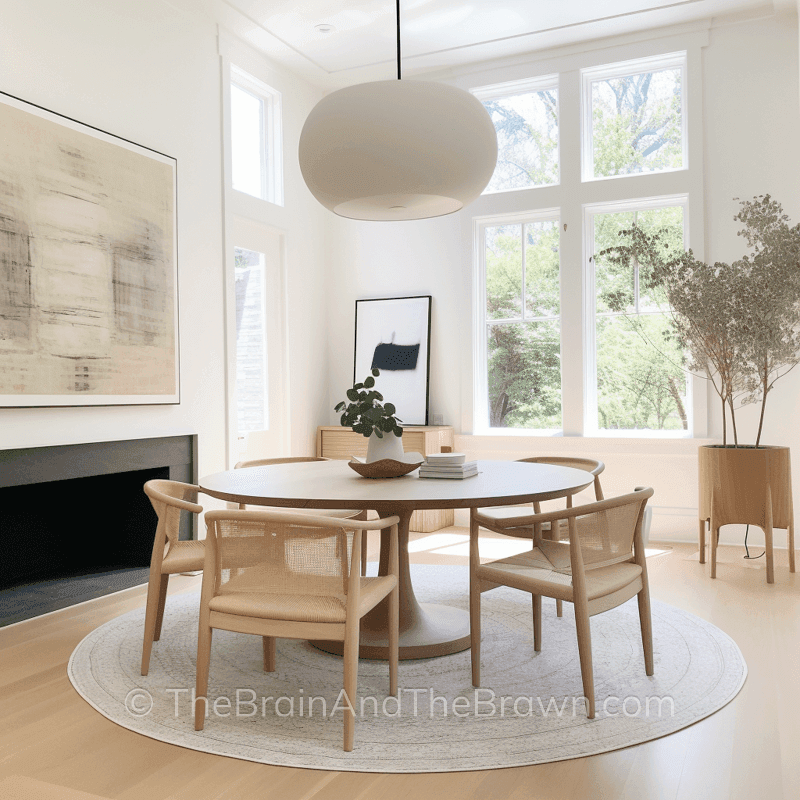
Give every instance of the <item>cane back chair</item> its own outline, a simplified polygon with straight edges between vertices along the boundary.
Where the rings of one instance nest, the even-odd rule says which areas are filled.
[[[637,595],[646,675],[653,675],[653,659],[649,588],[642,533],[642,521],[647,501],[653,494],[653,488],[639,487],[633,493],[597,502],[551,512],[504,519],[497,524],[505,535],[532,540],[532,549],[518,555],[483,564],[479,561],[478,513],[472,510],[470,531],[470,614],[472,677],[474,687],[480,686],[480,631],[481,593],[505,585],[532,593],[534,650],[541,651],[541,596],[547,596],[573,603],[584,694],[589,719],[595,716],[594,689],[589,618],[593,615],[609,610]],[[549,522],[554,528],[561,522],[567,522],[568,542],[543,539],[542,526]]]
[[[205,514],[208,528],[199,621],[196,686],[195,730],[204,729],[212,636],[213,628],[263,636],[264,671],[276,670],[275,638],[335,640],[344,642],[344,689],[351,710],[344,710],[344,751],[353,749],[359,646],[360,619],[388,595],[389,601],[390,694],[397,696],[399,612],[397,516],[376,520],[340,520],[291,511],[224,510]],[[389,575],[363,578],[360,573],[362,532],[390,528]]]
[[[197,502],[200,492],[199,486],[163,479],[154,479],[145,483],[144,490],[148,496],[158,517],[158,521],[151,559],[146,606],[141,672],[144,677],[148,674],[153,642],[160,638],[169,579],[170,574],[202,570],[204,561],[204,542],[195,540],[179,541],[179,530],[182,513],[186,512],[198,515],[204,510]]]

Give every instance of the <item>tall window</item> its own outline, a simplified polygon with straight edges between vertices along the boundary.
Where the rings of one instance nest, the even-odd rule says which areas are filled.
[[[281,99],[279,93],[238,68],[231,66],[230,104],[231,118],[231,149],[232,185],[234,189],[258,198],[283,205],[282,174],[281,121]]]
[[[561,429],[561,379],[559,245],[558,220],[552,213],[524,221],[491,221],[481,226],[485,293],[483,306],[484,346],[487,369],[484,425],[493,428],[519,428],[556,431]]]
[[[687,373],[684,368],[684,355],[671,330],[669,308],[663,288],[654,284],[649,273],[635,261],[628,269],[614,264],[607,258],[595,257],[588,284],[594,288],[593,352],[589,353],[588,381],[594,390],[587,408],[586,431],[688,431],[690,409]],[[677,201],[654,200],[646,204],[618,204],[612,208],[602,206],[588,209],[587,237],[595,254],[617,244],[619,232],[636,225],[650,232],[663,231],[662,238],[671,245],[673,252],[683,250],[685,238],[685,199]]]
[[[245,437],[249,433],[268,428],[268,413],[265,292],[265,254],[237,247],[235,251],[236,374],[237,422],[237,438]]]
[[[694,205],[702,189],[701,149],[695,147],[689,169],[689,107],[695,119],[699,92],[692,86],[690,107],[687,86],[688,64],[699,64],[699,44],[695,50],[579,68],[573,55],[564,58],[565,70],[559,74],[472,89],[490,113],[498,135],[498,165],[488,188],[475,203],[474,238],[476,269],[476,337],[473,418],[475,432],[506,429],[550,435],[690,436],[696,420],[705,428],[699,392],[696,407],[684,354],[673,332],[665,293],[641,264],[623,269],[607,258],[593,259],[601,250],[620,243],[618,233],[634,224],[652,231],[661,230],[676,250],[688,246],[689,197]],[[694,213],[693,231],[702,242],[702,219]]]
[[[472,91],[481,100],[493,120],[498,138],[498,159],[494,174],[484,193],[490,193],[557,184],[559,180],[558,95],[558,75]]]
[[[583,70],[584,137],[584,180],[677,170],[686,167],[686,150],[684,92],[685,53],[681,53]]]

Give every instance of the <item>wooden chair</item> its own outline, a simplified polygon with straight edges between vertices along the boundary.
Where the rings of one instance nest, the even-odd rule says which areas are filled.
[[[653,657],[649,589],[642,533],[642,521],[647,500],[653,495],[653,488],[639,487],[631,494],[557,511],[505,519],[496,524],[504,534],[521,538],[534,538],[531,551],[481,565],[479,555],[479,527],[482,523],[479,511],[472,509],[470,532],[470,608],[472,681],[475,688],[480,686],[480,631],[481,593],[503,584],[531,593],[533,600],[534,651],[541,651],[541,597],[546,596],[574,603],[574,607],[584,695],[587,701],[587,716],[594,719],[595,705],[589,617],[620,605],[636,595],[638,599],[646,675],[653,675]],[[542,525],[548,522],[554,526],[562,521],[567,521],[569,542],[547,540],[542,537]]]
[[[203,730],[207,704],[207,692],[212,634],[214,628],[263,636],[264,671],[275,671],[275,637],[344,641],[344,690],[354,710],[356,706],[360,619],[389,595],[390,694],[397,695],[399,625],[398,542],[398,516],[371,521],[348,519],[346,531],[341,520],[290,511],[257,511],[227,510],[206,513],[208,529],[200,608],[196,682],[195,730]],[[360,570],[362,531],[390,529],[389,575],[378,577],[361,577]],[[344,711],[344,751],[351,751],[354,739],[354,713]]]
[[[236,469],[272,465],[276,464],[330,461],[331,459],[324,457],[284,457],[280,458],[257,459],[238,462],[233,468]],[[348,519],[367,520],[367,512],[363,510],[339,509],[309,509],[307,513],[341,519]],[[362,537],[361,574],[366,575],[368,537],[365,533]],[[244,510],[247,506],[240,503],[239,508]],[[302,510],[298,510],[298,513],[306,513]]]
[[[585,470],[593,475],[593,483],[596,501],[602,501],[604,497],[599,477],[606,467],[602,461],[592,459],[575,457],[544,456],[517,459],[523,462],[562,466]],[[480,509],[481,525],[489,530],[499,533],[504,533],[503,527],[499,527],[502,520],[520,516],[520,506],[501,506]],[[562,524],[561,529],[557,534],[551,531],[551,525],[547,523],[542,525],[543,537],[555,540],[564,540],[567,536],[566,523]],[[557,616],[561,617],[563,613],[562,600],[557,600],[556,605]],[[541,513],[541,505],[537,502],[533,502],[533,510],[535,514]],[[567,496],[566,501],[566,508],[572,508],[572,496]]]
[[[144,488],[157,514],[158,520],[151,560],[147,597],[141,671],[143,677],[148,674],[153,641],[159,641],[161,633],[169,576],[177,573],[202,570],[204,561],[204,542],[195,540],[179,541],[179,527],[182,511],[199,514],[204,510],[197,502],[200,491],[199,487],[175,481],[155,479],[145,483]]]

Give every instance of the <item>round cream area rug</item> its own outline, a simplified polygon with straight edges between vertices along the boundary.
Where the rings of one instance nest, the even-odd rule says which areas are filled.
[[[302,641],[278,640],[276,673],[263,673],[260,637],[214,631],[209,684],[209,705],[204,732],[194,732],[192,704],[195,670],[199,593],[168,597],[161,639],[154,646],[149,676],[140,676],[144,608],[110,621],[86,636],[73,653],[68,666],[70,681],[81,696],[108,719],[148,737],[196,750],[269,764],[332,770],[379,772],[445,772],[519,766],[580,757],[629,746],[672,733],[715,712],[733,699],[746,678],[746,665],[738,646],[716,626],[675,607],[653,601],[655,675],[645,676],[636,600],[591,619],[597,718],[586,719],[572,606],[565,603],[563,618],[556,618],[554,601],[543,601],[543,650],[537,654],[533,649],[530,595],[502,587],[482,595],[482,688],[472,689],[469,651],[438,658],[399,662],[400,698],[388,697],[388,662],[360,661],[354,749],[350,754],[342,751],[342,660]],[[413,577],[418,599],[468,609],[468,568],[413,565]]]

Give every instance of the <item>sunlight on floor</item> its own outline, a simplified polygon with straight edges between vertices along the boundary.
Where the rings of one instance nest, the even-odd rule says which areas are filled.
[[[452,533],[438,533],[419,538],[409,543],[408,548],[409,553],[429,552],[439,555],[459,557],[469,557],[469,535]],[[530,542],[526,540],[499,538],[488,538],[481,535],[480,544],[480,552],[482,558],[494,559],[505,558],[530,550]],[[646,557],[651,557],[667,553],[670,549],[645,548]]]
[[[469,542],[469,535],[450,533],[437,533],[417,539],[409,542],[408,549],[409,553],[414,552],[430,551],[436,548],[445,548],[449,545]]]

